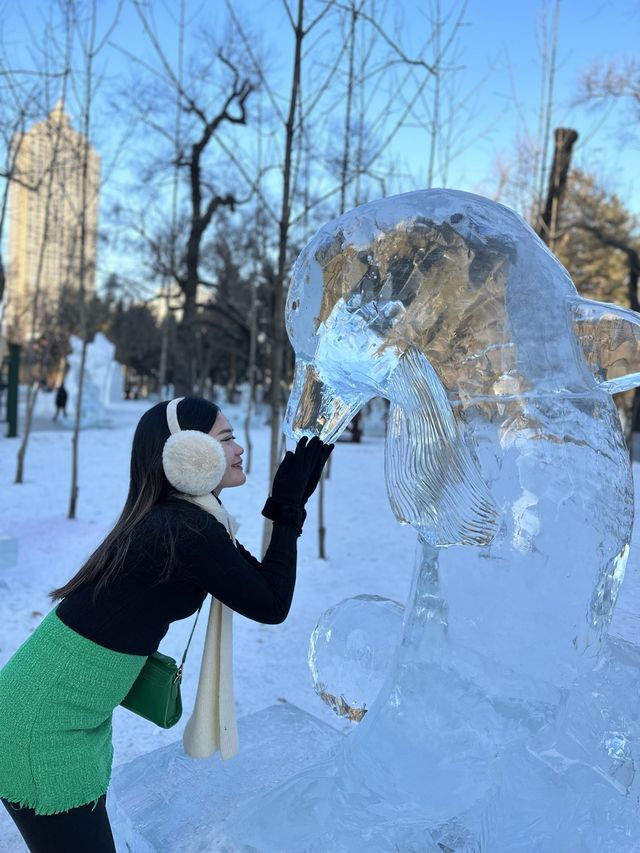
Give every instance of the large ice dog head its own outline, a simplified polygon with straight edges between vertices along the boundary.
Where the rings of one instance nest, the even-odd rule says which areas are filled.
[[[392,506],[400,520],[412,523],[436,544],[490,542],[499,524],[499,513],[478,468],[469,413],[500,423],[501,441],[530,430],[556,441],[565,441],[564,423],[542,420],[538,406],[528,405],[532,397],[581,395],[599,385],[610,393],[638,385],[639,331],[637,316],[618,308],[579,298],[566,271],[527,224],[515,212],[487,199],[461,192],[436,190],[415,192],[367,204],[324,226],[303,250],[295,266],[287,304],[287,329],[296,353],[295,380],[285,421],[291,435],[316,434],[327,441],[336,437],[366,400],[378,394],[392,400],[389,435],[395,450],[387,455],[387,479]],[[405,482],[408,470],[421,473]]]
[[[612,392],[639,384],[638,322],[636,315],[619,308],[579,298],[566,271],[528,225],[517,214],[497,202],[462,192],[436,190],[414,192],[364,205],[325,225],[306,246],[295,265],[287,305],[287,328],[297,356],[296,382],[290,403],[289,420],[293,431],[316,430],[329,439],[339,430],[368,393],[374,395],[385,389],[402,356],[414,346],[429,360],[452,402],[486,397],[507,398],[531,392],[575,392],[592,386],[594,378]],[[341,389],[345,398],[322,399],[322,382]]]

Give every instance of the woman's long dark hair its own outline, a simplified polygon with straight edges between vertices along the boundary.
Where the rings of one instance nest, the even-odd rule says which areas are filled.
[[[135,528],[154,506],[175,491],[166,478],[162,463],[162,452],[170,433],[167,422],[166,411],[168,403],[164,401],[154,406],[141,417],[134,435],[131,454],[129,491],[124,507],[114,527],[73,578],[61,587],[53,590],[49,596],[54,600],[63,598],[86,583],[95,584],[95,595],[118,574],[124,562]],[[177,412],[180,428],[210,432],[220,410],[215,404],[199,397],[186,397],[178,403]],[[169,568],[173,557],[173,540],[170,544]]]

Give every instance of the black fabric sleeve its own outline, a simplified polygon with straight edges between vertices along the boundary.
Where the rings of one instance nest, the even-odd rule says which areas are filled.
[[[238,613],[252,620],[268,624],[278,624],[284,621],[290,609],[296,579],[297,533],[293,527],[282,524],[274,524],[271,539],[263,560],[259,561],[243,547],[234,545],[223,525],[207,514],[204,524],[181,535],[178,547],[180,569],[190,578],[223,603]]]
[[[261,569],[261,564],[259,560],[255,557],[236,539],[236,547],[238,551],[242,554],[243,558],[255,568],[259,570]]]

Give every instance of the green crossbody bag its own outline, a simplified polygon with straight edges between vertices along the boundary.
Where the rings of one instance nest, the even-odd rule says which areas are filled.
[[[125,708],[165,729],[172,728],[180,719],[182,714],[181,685],[183,667],[201,608],[199,608],[180,665],[172,658],[159,652],[152,654],[147,660],[128,693],[120,704]]]

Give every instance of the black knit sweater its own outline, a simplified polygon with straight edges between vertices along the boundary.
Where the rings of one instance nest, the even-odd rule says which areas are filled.
[[[194,614],[208,592],[239,614],[256,621],[271,624],[283,622],[290,608],[296,578],[297,534],[296,528],[280,523],[274,523],[271,542],[261,563],[238,543],[234,545],[223,525],[207,512],[184,500],[173,498],[155,506],[136,528],[123,566],[114,581],[101,590],[94,601],[94,585],[88,584],[68,595],[57,607],[57,615],[70,628],[85,637],[112,650],[132,654],[149,655],[156,651],[171,622]],[[159,583],[158,578],[167,564],[171,551],[171,538],[174,542],[174,565],[168,579]]]

